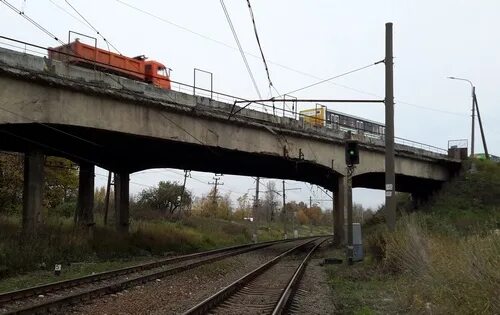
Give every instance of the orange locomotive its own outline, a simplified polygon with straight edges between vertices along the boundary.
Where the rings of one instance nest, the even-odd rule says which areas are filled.
[[[77,39],[66,45],[48,49],[48,58],[71,63],[80,66],[94,69],[94,68],[111,73],[152,84],[158,87],[169,90],[171,89],[171,84],[166,66],[156,61],[146,59],[145,55],[131,58],[118,54],[114,53],[85,44],[84,44]]]

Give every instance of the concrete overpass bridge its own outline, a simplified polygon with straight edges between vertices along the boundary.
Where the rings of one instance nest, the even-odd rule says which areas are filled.
[[[340,231],[343,226],[346,166],[344,160],[345,133],[329,129],[313,127],[293,118],[280,117],[245,108],[229,120],[228,115],[233,105],[209,98],[173,91],[165,91],[144,83],[5,49],[0,49],[0,150],[25,152],[24,226],[27,231],[35,229],[41,207],[41,192],[44,154],[65,157],[80,163],[80,184],[78,209],[84,223],[92,224],[94,165],[117,172],[119,179],[116,184],[117,228],[126,231],[128,227],[129,174],[144,169],[166,167],[229,174],[255,176],[297,180],[319,185],[334,192],[336,231]],[[409,192],[418,197],[429,195],[457,171],[461,162],[450,158],[446,154],[396,143],[396,191]],[[353,187],[384,189],[384,140],[356,136],[360,144],[360,162],[353,176]]]

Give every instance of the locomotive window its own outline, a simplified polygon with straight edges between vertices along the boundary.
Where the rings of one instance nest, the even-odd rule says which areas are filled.
[[[167,76],[166,69],[165,67],[158,67],[157,71],[157,75],[165,77]]]
[[[362,121],[358,121],[358,129],[364,129],[364,123]]]
[[[339,116],[338,115],[334,115],[334,121],[335,123],[339,123]]]

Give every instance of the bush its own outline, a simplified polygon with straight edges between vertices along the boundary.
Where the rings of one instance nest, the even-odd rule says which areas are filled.
[[[449,236],[429,231],[425,222],[429,220],[425,215],[419,214],[401,217],[398,223],[396,231],[392,233],[383,230],[376,236],[372,236],[378,246],[376,250],[382,252],[384,256],[380,265],[381,271],[401,275],[406,283],[398,288],[400,303],[406,308],[419,313],[460,314],[498,313],[499,309],[498,298],[500,290],[500,246],[500,235],[496,233],[489,233],[464,237]]]
[[[72,201],[68,202],[65,202],[58,205],[54,208],[47,211],[52,216],[62,217],[66,218],[70,218],[74,216],[77,204],[76,201]]]

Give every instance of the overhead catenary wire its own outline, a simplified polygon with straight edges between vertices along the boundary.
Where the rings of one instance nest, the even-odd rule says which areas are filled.
[[[241,56],[243,60],[246,67],[248,73],[251,79],[253,85],[259,98],[263,98],[262,97],[255,79],[250,67],[244,51],[243,50],[235,29],[223,0],[219,0],[221,5],[232,33],[239,50]]]
[[[63,7],[53,0],[49,0],[50,3],[52,3],[52,5],[56,7],[62,11],[64,12],[75,20],[79,22],[79,23],[92,30],[92,28],[86,23],[79,18],[74,15],[65,8]]]
[[[65,43],[61,40],[55,35],[42,26],[24,13],[25,12],[18,9],[6,0],[0,0],[5,5],[28,21],[40,30],[49,36],[63,45]]]
[[[273,84],[271,79],[269,70],[266,59],[264,55],[261,43],[259,37],[257,29],[254,15],[253,10],[250,3],[250,0],[247,0],[247,3],[250,14],[251,20],[252,20],[253,28],[256,39],[259,49],[261,56],[265,69],[270,88],[274,88],[278,95],[280,94],[277,91],[277,90]]]
[[[109,46],[113,47],[121,56],[121,52],[108,40],[87,20],[73,5],[68,1],[70,0],[65,0],[65,1],[90,27],[101,37],[108,46],[108,50],[109,50]]]
[[[173,22],[166,19],[146,10],[130,4],[122,0],[114,0],[118,3],[142,14],[150,16],[163,23],[165,23],[184,31],[188,32],[194,35],[230,49],[238,50],[238,48],[224,42],[216,39]],[[396,103],[414,107],[430,111],[438,112],[444,114],[459,116],[467,116],[470,114],[457,112],[442,110],[433,107],[420,105],[412,102],[408,102],[400,99],[395,99]],[[268,63],[273,64],[283,69],[308,77],[318,80],[328,80],[316,75],[300,70],[294,68],[271,60],[267,60]],[[330,84],[362,94],[380,97],[379,95],[371,92],[330,81],[326,81]],[[245,54],[259,59],[262,57],[244,50]]]

